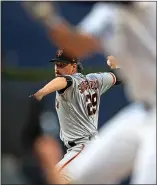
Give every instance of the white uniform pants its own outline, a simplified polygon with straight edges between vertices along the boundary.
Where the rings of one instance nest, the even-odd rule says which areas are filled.
[[[63,159],[55,166],[58,171],[62,174],[62,177],[69,181],[70,179],[71,181],[72,177],[71,175],[73,171],[74,171],[76,167],[75,165],[75,161],[77,162],[78,157],[82,155],[83,155],[83,153],[86,147],[87,149],[91,142],[92,141],[87,141],[85,142],[80,143],[82,144],[77,144],[76,146],[69,149],[68,149],[66,154],[65,154]]]
[[[94,141],[88,148],[84,150],[83,155],[78,156],[78,158],[73,165],[74,169],[70,174],[73,179],[80,184],[118,184],[124,178],[132,172],[133,172],[132,180],[132,184],[156,184],[156,107],[153,112],[148,114],[143,108],[138,105],[130,105],[119,113],[119,114],[109,121],[107,125],[101,130],[100,137],[100,141]]]

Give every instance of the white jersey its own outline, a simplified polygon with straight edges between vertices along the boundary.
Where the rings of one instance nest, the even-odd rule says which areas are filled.
[[[85,32],[101,39],[106,54],[112,55],[116,56],[119,61],[119,64],[122,69],[122,75],[127,84],[127,91],[130,98],[135,100],[146,101],[153,104],[156,102],[156,2],[134,2],[134,6],[127,8],[123,6],[119,6],[111,4],[110,5],[103,3],[97,3],[92,10],[84,19],[80,24],[79,28],[81,32]]]
[[[100,100],[100,96],[110,88],[116,81],[115,76],[111,73],[94,73],[86,75],[82,75],[81,73],[77,73],[69,76],[72,78],[72,85],[64,91],[65,92],[61,94],[57,92],[56,93],[56,108],[60,124],[60,134],[61,140],[65,143],[69,141],[76,141],[87,137],[91,137],[97,135],[98,119],[99,108]]]

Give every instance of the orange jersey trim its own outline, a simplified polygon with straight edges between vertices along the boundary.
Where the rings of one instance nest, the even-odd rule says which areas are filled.
[[[112,86],[115,85],[116,81],[116,76],[112,73],[110,71],[111,76],[112,74],[113,80]]]
[[[85,146],[83,143],[82,147],[81,151],[80,151],[68,161],[60,168],[59,172],[64,168],[73,160],[81,153]]]

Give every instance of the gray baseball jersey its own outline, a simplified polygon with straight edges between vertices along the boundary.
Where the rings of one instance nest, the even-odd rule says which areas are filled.
[[[115,76],[111,73],[96,73],[85,75],[80,74],[82,73],[78,73],[69,76],[71,77],[73,82],[71,86],[64,91],[65,92],[61,94],[57,92],[56,93],[56,108],[60,124],[60,137],[63,142],[72,141],[78,140],[85,137],[92,136],[97,134],[98,120],[99,107],[100,101],[100,96],[110,88],[116,81]]]

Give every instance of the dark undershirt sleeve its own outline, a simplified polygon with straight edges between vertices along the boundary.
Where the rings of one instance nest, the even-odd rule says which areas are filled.
[[[58,91],[59,94],[63,94],[67,88],[69,88],[73,83],[73,81],[71,77],[69,76],[60,76],[65,78],[67,82],[67,86],[64,88]]]
[[[116,69],[113,69],[109,71],[109,72],[113,73],[116,77],[116,81],[115,85],[118,85],[122,83],[122,79],[119,77],[120,69],[120,68]]]

